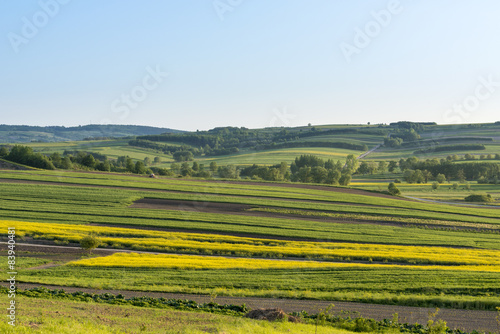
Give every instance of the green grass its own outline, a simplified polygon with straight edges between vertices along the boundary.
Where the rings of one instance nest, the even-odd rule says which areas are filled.
[[[493,310],[499,305],[500,281],[500,273],[455,271],[430,269],[372,268],[341,268],[318,270],[290,269],[254,270],[236,269],[196,270],[112,268],[104,268],[62,266],[41,270],[22,271],[18,276],[18,281],[102,289],[114,289],[219,295],[230,296],[248,296],[282,298],[340,300],[387,304],[396,304],[412,306],[445,307],[487,309]]]
[[[303,154],[311,154],[320,157],[324,159],[343,160],[350,154],[354,154],[356,156],[363,152],[358,151],[336,148],[310,147],[301,147],[299,148],[292,148],[274,149],[258,151],[252,150],[244,150],[236,154],[222,156],[206,157],[195,160],[208,166],[211,161],[215,161],[219,165],[227,165],[231,164],[240,165],[251,165],[255,164],[262,165],[273,165],[284,161],[289,164],[295,160],[295,158]]]
[[[74,334],[99,334],[152,333],[180,334],[223,333],[270,334],[287,333],[310,334],[315,333],[315,326],[311,325],[282,322],[273,322],[259,321],[236,317],[208,313],[145,308],[130,306],[107,305],[92,303],[16,296],[16,300],[18,307],[17,313],[18,321],[15,327],[8,325],[5,318],[0,323],[0,332],[8,334],[43,333]],[[347,331],[322,326],[318,328],[322,334],[336,334],[353,333]],[[0,297],[0,303],[5,306],[9,301],[3,293]]]

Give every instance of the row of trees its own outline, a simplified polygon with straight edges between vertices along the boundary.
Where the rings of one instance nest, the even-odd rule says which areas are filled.
[[[323,183],[336,185],[337,184],[346,186],[350,184],[352,178],[352,174],[357,170],[358,162],[354,155],[349,155],[344,164],[340,160],[335,162],[330,159],[326,161],[318,157],[311,155],[302,155],[296,159],[290,166],[291,175],[290,180],[294,182],[313,183]]]
[[[5,146],[0,148],[0,157],[13,162],[37,168],[52,170],[56,168],[50,159],[46,156],[39,153],[35,153],[32,148],[27,146],[15,145],[10,150]]]
[[[438,160],[437,158],[432,159],[420,160],[416,157],[412,157],[405,159],[400,159],[398,166],[403,172],[403,177],[406,182],[413,183],[426,183],[430,180],[435,180],[439,183],[455,179],[461,182],[470,181],[477,181],[480,183],[497,183],[500,178],[500,164],[492,162],[457,162],[452,155],[447,158]]]
[[[301,138],[340,134],[360,134],[385,135],[389,132],[384,129],[376,129],[368,127],[332,129],[325,130],[312,127],[308,130],[302,129],[289,129],[283,128],[279,131],[271,131],[251,130],[246,128],[228,127],[222,127],[209,130],[185,133],[174,133],[158,135],[142,136],[129,142],[129,145],[147,148],[169,154],[174,154],[179,151],[190,152],[196,157],[202,155],[209,156],[226,155],[236,153],[243,148],[248,148],[257,150],[294,147],[331,147],[358,150],[368,150],[366,145],[348,142],[333,142],[321,140],[313,141],[300,141]],[[167,143],[180,143],[182,146],[172,146]],[[182,160],[184,155],[179,155],[179,162],[191,160]]]
[[[151,173],[152,169],[147,167],[161,162],[161,157],[155,157],[153,162],[148,156],[142,161],[135,161],[131,158],[127,156],[122,156],[115,160],[110,160],[104,155],[94,152],[72,151],[66,151],[62,154],[55,152],[49,155],[34,152],[30,146],[15,145],[9,148],[5,146],[0,147],[0,157],[10,161],[37,168],[52,170],[57,168],[60,169],[77,169],[120,172],[129,172],[141,174]]]
[[[415,129],[411,128],[413,129],[398,129],[394,132],[388,137],[384,139],[384,145],[390,147],[397,147],[401,146],[404,142],[414,142],[421,138],[420,137],[420,136]]]
[[[260,166],[255,164],[247,167],[238,167],[233,165],[221,166],[217,166],[216,162],[211,162],[208,168],[201,164],[195,161],[191,163],[186,161],[181,164],[175,163],[171,164],[170,169],[162,168],[155,170],[159,175],[174,176],[178,175],[188,177],[192,176],[205,178],[216,176],[223,178],[234,178],[245,177],[257,180],[280,181],[287,181],[309,183],[321,183],[342,185],[346,186],[350,184],[353,172],[357,170],[357,161],[354,155],[348,156],[345,162],[329,160],[325,161],[318,157],[311,155],[302,155],[296,158],[289,168],[287,162],[282,162],[278,164],[270,166]]]

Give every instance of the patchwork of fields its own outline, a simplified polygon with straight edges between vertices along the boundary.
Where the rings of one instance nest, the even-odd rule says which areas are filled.
[[[19,242],[47,242],[58,245],[76,246],[83,237],[92,233],[102,241],[101,247],[135,252],[110,255],[100,252],[93,258],[54,261],[35,253],[22,254],[19,260],[27,270],[20,270],[18,279],[24,282],[98,288],[222,295],[355,301],[388,304],[482,309],[493,310],[500,304],[500,219],[496,208],[461,207],[413,201],[355,189],[293,184],[206,181],[183,179],[150,179],[145,177],[94,173],[33,171],[1,171],[0,176],[1,230],[15,225]],[[140,201],[160,203],[155,206],[139,206]]]

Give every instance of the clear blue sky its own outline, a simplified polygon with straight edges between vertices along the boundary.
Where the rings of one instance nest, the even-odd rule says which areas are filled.
[[[391,1],[331,0],[79,0],[5,0],[0,3],[0,73],[1,123],[38,125],[133,124],[160,126],[186,130],[207,129],[218,126],[243,126],[251,128],[271,126],[296,126],[308,124],[383,123],[401,120],[434,121],[441,123],[500,121],[500,2],[496,0],[411,0]]]

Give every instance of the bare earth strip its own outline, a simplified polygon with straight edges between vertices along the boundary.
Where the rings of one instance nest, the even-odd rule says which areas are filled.
[[[401,227],[414,226],[421,226],[421,224],[395,221],[369,220],[364,220],[347,218],[318,216],[278,213],[274,212],[254,211],[247,211],[253,207],[258,207],[243,204],[201,201],[175,200],[144,198],[133,203],[129,207],[134,208],[138,208],[172,210],[213,213],[278,218],[292,219],[338,223],[381,225]],[[96,185],[66,183],[62,182],[4,179],[0,179],[0,183],[42,184],[63,186],[101,188],[134,190],[138,191],[186,194],[186,192],[161,189],[140,188]],[[353,193],[381,197],[394,198],[391,196],[382,194],[366,192],[362,190],[342,188],[332,188],[324,186],[319,186],[295,184],[280,184],[278,185],[289,187],[296,186],[302,188],[327,190],[345,193]],[[289,201],[312,202],[335,205],[343,205],[375,207],[376,206],[362,204],[301,199],[292,199],[280,198],[279,201]],[[485,230],[485,228],[481,228],[470,226],[462,226],[454,225],[454,229],[473,230]],[[209,196],[223,196],[247,198],[259,198],[254,196],[225,195],[213,194]],[[449,225],[431,224],[436,228],[449,228]],[[144,226],[129,226],[142,229],[160,229],[158,228],[151,228]],[[191,193],[199,195],[201,198],[208,193]],[[297,238],[284,238],[287,240],[306,240]],[[237,183],[245,184],[245,182],[232,182],[228,181],[228,183]],[[270,185],[265,183],[254,183],[262,185]],[[278,207],[271,207],[274,209],[281,209]],[[123,227],[130,227],[123,225],[119,225]],[[207,231],[198,231],[204,233]]]
[[[287,312],[298,312],[304,310],[310,313],[316,313],[321,309],[326,309],[330,304],[334,304],[334,313],[339,315],[342,310],[352,317],[360,316],[377,320],[392,319],[393,313],[398,313],[400,322],[426,324],[430,313],[436,312],[434,308],[428,308],[384,305],[334,301],[300,300],[264,298],[218,297],[214,300],[212,296],[203,295],[178,294],[121,290],[98,290],[94,289],[25,283],[18,283],[17,288],[22,289],[28,289],[41,286],[51,289],[62,289],[69,293],[79,291],[100,294],[104,293],[121,294],[127,298],[144,296],[194,300],[199,303],[214,301],[220,304],[232,304],[239,305],[246,304],[250,309],[261,308],[271,308],[278,307]],[[490,311],[447,309],[440,309],[437,318],[445,320],[450,328],[456,328],[470,332],[474,330],[489,332],[494,332],[498,330],[498,326],[495,320],[496,312]],[[7,286],[7,282],[1,282],[1,286]]]
[[[228,181],[196,179],[191,179],[187,178],[181,180],[186,181],[199,182],[215,184],[235,184],[244,186],[247,185],[257,186],[280,187],[306,189],[328,191],[377,197],[384,198],[395,199],[395,197],[393,196],[376,192],[372,192],[359,189],[355,189],[339,187],[316,185],[296,183],[275,183],[239,181]],[[141,188],[113,186],[93,185],[88,185],[84,184],[47,181],[38,181],[15,179],[7,179],[0,179],[0,182],[15,183],[49,184],[59,185],[74,186],[99,187],[110,188],[115,188],[136,190],[157,191],[164,191],[161,189]],[[414,201],[412,199],[400,197],[399,200]],[[72,178],[65,176],[60,176],[61,179]],[[158,178],[158,183],[161,184],[161,178]],[[133,175],[137,178],[142,176]],[[107,173],[98,173],[102,175]],[[146,178],[143,175],[142,178]]]
[[[335,217],[294,214],[260,211],[247,211],[255,206],[233,203],[197,201],[144,198],[134,202],[134,203],[128,207],[134,208],[155,209],[208,213],[229,214],[261,217],[291,219],[349,224],[359,224],[380,225],[400,227],[417,226],[417,228],[423,224],[395,221],[369,220],[355,219],[351,218]],[[480,228],[472,226],[464,226],[454,225],[453,228],[460,230],[487,230],[487,228]],[[435,228],[450,228],[449,225],[434,224],[428,224]],[[309,210],[303,209],[300,211],[309,212],[318,212],[315,210]],[[346,204],[351,205],[350,203],[332,203],[332,205],[338,204],[342,205]],[[268,207],[274,209],[287,209],[278,207]],[[259,208],[267,208],[260,204]]]
[[[33,184],[53,185],[62,186],[74,187],[99,188],[133,190],[137,191],[170,193],[185,194],[194,194],[201,197],[209,195],[217,197],[218,196],[245,198],[265,198],[269,200],[273,200],[273,198],[256,196],[252,196],[233,194],[222,194],[206,192],[201,193],[193,192],[164,189],[141,188],[137,187],[130,187],[114,186],[100,185],[84,184],[65,182],[43,181],[13,179],[4,179],[0,178],[0,183],[10,183]],[[285,201],[295,201],[328,204],[339,204],[355,206],[383,207],[385,206],[376,206],[368,204],[364,204],[345,202],[335,202],[329,201],[304,199],[282,198],[277,198],[278,200]],[[370,192],[364,195],[372,195]]]

